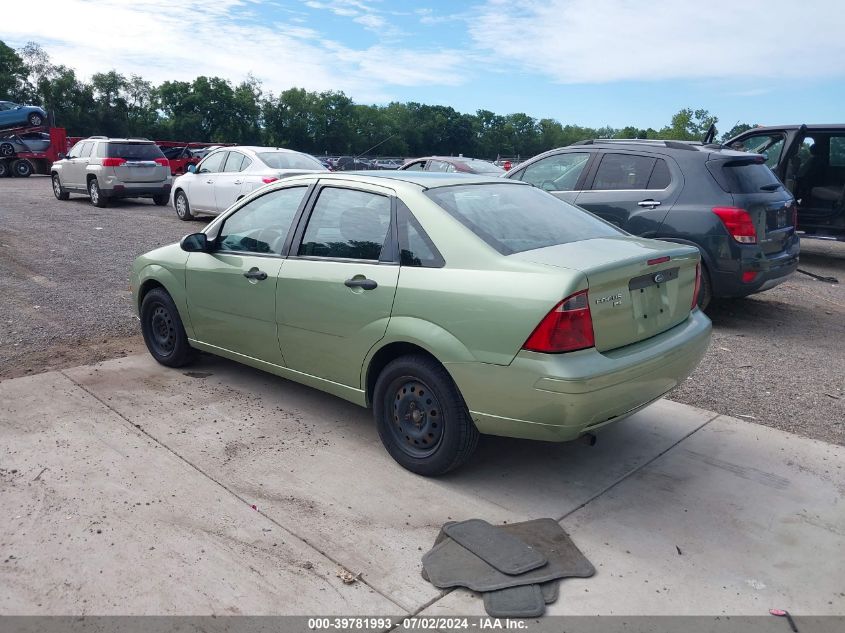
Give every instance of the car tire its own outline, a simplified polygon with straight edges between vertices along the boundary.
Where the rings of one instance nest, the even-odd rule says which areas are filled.
[[[140,318],[143,337],[148,350],[156,361],[163,365],[170,367],[180,367],[186,365],[193,359],[194,351],[189,345],[186,333],[177,308],[170,295],[162,288],[158,287],[151,290],[145,295],[142,301],[140,311]]]
[[[6,158],[14,156],[16,152],[15,151],[14,147],[11,143],[5,142],[0,144],[0,157],[4,157]]]
[[[386,365],[378,377],[373,394],[374,414],[379,434],[383,444],[392,458],[409,471],[425,476],[437,476],[457,468],[467,461],[477,446],[479,433],[469,414],[468,409],[455,383],[442,365],[432,358],[422,355],[410,355],[397,358]]]
[[[12,176],[8,161],[1,160],[0,159],[0,178],[7,177]]]
[[[65,201],[69,199],[69,192],[68,192],[62,188],[59,176],[58,174],[52,174],[52,186],[54,195],[58,200]]]
[[[27,118],[30,125],[34,127],[38,127],[42,125],[44,119],[40,114],[36,113],[30,113]]]
[[[156,206],[165,206],[168,202],[168,197],[166,194],[164,194],[153,196],[153,200]]]
[[[184,191],[178,190],[174,200],[174,205],[177,215],[181,220],[186,221],[192,220],[194,217],[191,212],[188,199]]]
[[[28,160],[24,159],[17,159],[12,165],[12,171],[15,176],[24,178],[28,177],[32,175],[34,170],[32,164]]]
[[[108,206],[108,199],[103,195],[96,178],[91,178],[88,183],[88,191],[91,204],[99,208],[104,208]]]
[[[701,268],[701,280],[697,303],[698,307],[703,311],[707,309],[711,302],[712,298],[712,283],[706,266],[702,261]]]

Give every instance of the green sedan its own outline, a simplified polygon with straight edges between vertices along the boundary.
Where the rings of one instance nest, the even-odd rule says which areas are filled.
[[[696,248],[634,237],[582,210],[524,183],[487,177],[405,171],[355,174],[316,174],[287,178],[255,191],[215,219],[201,232],[138,257],[133,266],[131,285],[147,348],[158,362],[173,368],[187,364],[197,349],[242,362],[373,409],[380,437],[392,457],[408,470],[425,475],[440,475],[467,461],[481,433],[551,441],[569,441],[633,414],[677,386],[697,366],[710,340],[711,322],[694,304],[701,273]]]

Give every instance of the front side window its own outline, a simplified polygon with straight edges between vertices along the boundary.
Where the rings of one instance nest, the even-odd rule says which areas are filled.
[[[547,191],[573,191],[589,159],[589,153],[575,152],[554,155],[538,161],[527,167],[518,177],[522,180]]]
[[[281,255],[282,251],[296,213],[308,187],[301,186],[275,190],[248,202],[225,220],[217,240],[217,250]]]
[[[225,160],[229,152],[217,152],[212,154],[211,154],[200,163],[197,170],[198,173],[217,173],[221,171]]]
[[[80,154],[81,149],[83,142],[77,142],[69,151],[66,158],[78,158]]]
[[[390,225],[391,203],[388,197],[363,191],[326,187],[320,191],[298,252],[300,256],[370,260],[379,260],[388,235]]]
[[[605,154],[602,159],[592,185],[591,190],[644,190],[648,188],[648,182],[655,164],[655,158],[630,154]]]
[[[487,183],[475,185],[447,186],[428,190],[426,195],[489,245],[504,255],[560,244],[602,237],[614,237],[627,234],[611,226],[585,211],[536,188],[514,183]]]

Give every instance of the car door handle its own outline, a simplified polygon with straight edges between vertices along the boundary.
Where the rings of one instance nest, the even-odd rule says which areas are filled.
[[[661,202],[655,200],[650,199],[644,200],[637,203],[641,207],[653,209],[661,205]]]
[[[253,267],[248,271],[243,273],[244,277],[248,279],[261,280],[266,280],[268,276],[266,272],[262,271],[255,267]]]
[[[243,181],[241,180],[237,180],[232,184],[239,185],[243,183]]]
[[[347,279],[344,283],[347,287],[354,288],[358,287],[367,290],[371,290],[376,289],[378,285],[376,281],[371,279],[363,278],[353,278],[351,279]]]
[[[206,183],[208,184],[212,184],[215,182],[212,180],[207,180]]]

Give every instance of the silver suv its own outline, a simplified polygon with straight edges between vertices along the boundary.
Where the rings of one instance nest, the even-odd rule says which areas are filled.
[[[88,194],[92,204],[98,207],[106,207],[111,198],[134,198],[141,197],[152,198],[156,205],[162,206],[168,203],[172,182],[169,162],[155,142],[142,139],[112,139],[96,136],[77,142],[65,157],[52,165],[51,172],[53,191],[58,200],[68,200],[70,192]]]

